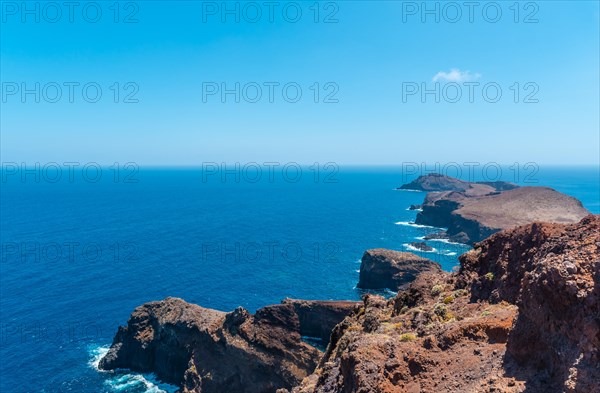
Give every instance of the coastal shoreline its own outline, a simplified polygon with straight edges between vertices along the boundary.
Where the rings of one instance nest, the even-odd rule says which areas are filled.
[[[108,352],[97,364],[101,370],[128,369],[143,373],[154,372],[161,380],[180,386],[182,393],[216,393],[221,391],[259,393],[273,392],[316,393],[352,391],[347,384],[336,379],[335,375],[352,375],[352,390],[366,385],[373,389],[383,389],[390,381],[389,376],[365,374],[361,366],[389,359],[366,338],[375,333],[399,351],[416,350],[418,354],[394,365],[394,384],[410,390],[417,380],[423,391],[431,391],[433,384],[448,384],[478,391],[474,384],[489,383],[486,378],[493,374],[493,385],[508,392],[522,392],[526,384],[556,388],[560,384],[585,387],[598,375],[590,362],[598,357],[598,343],[585,344],[572,337],[567,344],[571,349],[582,345],[587,357],[579,375],[565,375],[565,366],[570,360],[561,357],[545,366],[550,370],[560,370],[559,377],[546,381],[531,374],[529,359],[546,356],[534,344],[529,352],[520,351],[522,344],[508,339],[513,330],[528,340],[532,339],[521,326],[523,318],[537,318],[540,330],[548,329],[539,317],[532,315],[520,305],[528,301],[519,294],[524,286],[533,291],[545,286],[543,282],[528,283],[523,277],[534,268],[553,269],[550,262],[558,258],[571,264],[563,266],[572,276],[600,269],[600,262],[581,258],[582,249],[588,255],[598,255],[600,216],[588,214],[573,223],[531,223],[490,230],[481,242],[468,241],[475,248],[460,256],[460,270],[454,273],[445,272],[434,262],[410,253],[381,249],[367,250],[361,261],[359,288],[392,290],[398,294],[390,299],[370,294],[365,295],[362,302],[285,300],[280,304],[261,308],[253,315],[241,307],[228,313],[200,307],[175,298],[144,304],[135,310],[125,327],[120,327]],[[473,375],[467,380],[458,377],[447,379],[425,366],[422,359],[443,356],[450,362],[485,360],[486,372]],[[525,187],[484,193],[476,185],[477,191],[460,190],[461,206],[454,209],[451,213],[481,199],[522,197],[523,193],[549,193],[552,201],[569,201],[550,189]],[[597,308],[597,284],[584,286],[586,293],[573,300],[576,314],[581,312],[583,299]],[[438,207],[453,198],[452,191],[440,198],[436,190],[426,196],[421,214],[427,212],[428,203]],[[515,261],[505,250],[517,244],[530,259]],[[476,340],[461,331],[474,328],[462,321],[474,318],[477,322]],[[402,370],[415,361],[420,364],[409,379]],[[458,342],[472,351],[470,355],[455,349],[447,340]],[[525,375],[514,374],[520,361],[527,365]],[[582,320],[580,324],[590,331],[597,331],[600,327]],[[540,343],[555,339],[551,332],[539,335]],[[342,354],[354,357],[354,365],[344,365]],[[307,337],[321,342],[325,352],[312,345]],[[438,233],[427,241],[450,241]],[[557,296],[571,296],[569,284]],[[349,343],[368,352],[354,353]],[[429,247],[424,241],[414,243],[422,249]],[[557,243],[562,251],[557,255],[547,250],[556,250]],[[545,217],[556,213],[552,204]],[[569,283],[576,279],[564,276]],[[577,264],[572,268],[573,254]],[[514,273],[521,277],[515,282]]]

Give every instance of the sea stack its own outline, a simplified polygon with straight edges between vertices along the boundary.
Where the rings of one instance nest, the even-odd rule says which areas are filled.
[[[441,268],[439,264],[428,259],[419,256],[409,252],[402,252],[385,249],[372,249],[365,252],[362,257],[360,270],[359,281],[356,287],[364,289],[389,289],[393,291],[397,291],[411,282],[422,272],[429,271],[440,272]]]

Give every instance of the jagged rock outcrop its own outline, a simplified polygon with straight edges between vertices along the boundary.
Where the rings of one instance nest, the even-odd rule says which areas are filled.
[[[229,314],[200,307],[176,298],[168,298],[163,301],[147,303],[137,308],[132,314],[126,327],[120,327],[108,354],[100,361],[99,368],[106,370],[125,368],[140,372],[153,372],[162,380],[181,386],[184,393],[193,392],[212,393],[228,392],[261,393],[273,392],[279,388],[291,388],[312,372],[320,358],[320,352],[301,340],[299,320],[293,305],[286,304],[270,306],[261,309],[253,316],[241,307]]]
[[[367,289],[389,289],[396,291],[413,281],[420,273],[427,271],[434,271],[438,272],[442,270],[439,264],[428,259],[420,257],[412,253],[395,251],[386,249],[373,249],[366,251],[362,257],[359,278],[358,288]]]
[[[448,236],[445,231],[441,231],[439,232],[431,233],[424,236],[423,238],[424,240],[441,239],[448,239]]]
[[[422,190],[433,191],[428,193],[415,220],[416,224],[447,228],[446,235],[451,241],[472,244],[482,240],[497,232],[533,222],[576,223],[589,213],[578,200],[547,187],[519,187],[511,183],[501,182],[485,182],[471,183],[435,174],[419,177],[416,181],[404,185],[400,188],[420,186]]]
[[[544,224],[536,223],[494,235],[490,241],[478,244],[475,249],[461,256],[462,265],[460,279],[470,284],[472,299],[494,302],[507,301],[519,305],[519,313],[508,340],[508,352],[522,365],[544,371],[547,385],[556,391],[590,392],[599,390],[600,372],[600,216],[590,215],[577,224],[569,225]],[[532,376],[524,375],[526,379]]]
[[[423,273],[394,299],[386,300],[377,296],[369,296],[365,298],[363,309],[337,326],[332,335],[332,340],[316,371],[292,391],[296,393],[341,393],[378,392],[382,393],[417,392],[488,392],[492,386],[496,391],[517,392],[524,384],[513,377],[504,377],[504,359],[508,334],[516,315],[516,307],[508,304],[498,304],[494,305],[471,303],[465,291],[455,289],[453,276],[449,273]]]
[[[280,388],[291,388],[314,370],[321,355],[319,351],[301,340],[301,336],[319,337],[327,345],[331,332],[359,303],[339,301],[309,301],[286,299],[282,304],[264,307],[252,315],[242,308],[226,313],[197,306],[176,298],[168,298],[162,301],[147,303],[135,309],[125,327],[120,327],[109,351],[99,364],[100,369],[109,370],[123,368],[141,372],[155,373],[162,380],[181,386],[183,393],[200,392],[204,393],[217,392],[272,392]]]
[[[458,273],[434,272],[423,273],[393,299],[386,300],[378,296],[367,296],[361,309],[334,328],[329,347],[314,373],[293,389],[292,393],[501,392],[562,392],[597,393],[600,379],[600,216],[590,215],[577,224],[535,223],[499,233],[476,245],[474,249],[461,257],[461,268]]]
[[[208,341],[224,323],[226,313],[208,309],[186,303],[182,299],[168,298],[161,302],[151,302],[136,308],[130,317],[126,326],[120,326],[107,355],[99,362],[99,369],[109,370],[121,368],[126,368],[141,372],[155,372],[159,377],[168,382],[179,382],[188,366],[195,343],[203,340]]]

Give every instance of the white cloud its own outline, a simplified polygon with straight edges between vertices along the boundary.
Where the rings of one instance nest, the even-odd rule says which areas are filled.
[[[441,80],[449,82],[462,82],[473,81],[478,79],[482,76],[478,73],[472,73],[469,71],[462,71],[459,69],[454,68],[449,71],[451,72],[446,72],[440,71],[432,78],[433,82]]]

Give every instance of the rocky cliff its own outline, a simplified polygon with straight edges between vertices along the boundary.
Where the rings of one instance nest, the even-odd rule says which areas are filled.
[[[549,386],[554,386],[557,390],[585,392],[600,391],[600,290],[600,217],[591,215],[574,225],[531,224],[509,232],[502,232],[494,236],[493,241],[481,243],[472,251],[463,255],[459,280],[469,285],[471,300],[495,303],[504,301],[518,305],[519,311],[508,341],[508,351],[520,365],[546,372],[544,377]],[[515,372],[515,376],[538,382],[537,376]]]
[[[597,393],[600,379],[600,217],[590,215],[578,223],[569,225],[560,224],[536,223],[495,234],[461,257],[461,269],[457,274],[424,272],[406,289],[390,300],[375,296],[366,297],[362,308],[335,328],[328,348],[314,373],[293,389],[293,393],[428,392],[566,392]]]
[[[453,241],[472,244],[482,240],[497,232],[536,221],[560,223],[576,223],[589,213],[578,200],[547,187],[518,187],[512,183],[498,182],[490,182],[470,183],[440,175],[433,174],[421,177],[414,182],[401,186],[407,188],[419,186],[421,190],[434,191],[427,194],[415,221],[418,224],[447,228],[445,236]]]
[[[356,302],[329,302],[286,300],[283,304],[264,307],[252,315],[241,307],[229,313],[203,308],[176,298],[168,298],[162,301],[147,303],[135,309],[125,327],[120,327],[109,351],[99,364],[99,369],[110,370],[125,368],[140,372],[154,373],[162,380],[182,387],[182,393],[220,393],[225,392],[264,393],[273,392],[279,388],[291,388],[312,372],[321,357],[321,352],[301,340],[301,335],[313,335],[329,339],[330,331],[325,334],[325,329],[331,329],[356,307]]]
[[[357,287],[364,289],[389,289],[393,291],[397,291],[404,286],[412,282],[421,273],[427,271],[433,271],[440,272],[441,268],[439,264],[428,259],[420,257],[412,253],[406,252],[401,252],[385,249],[372,249],[365,252],[362,258]]]

